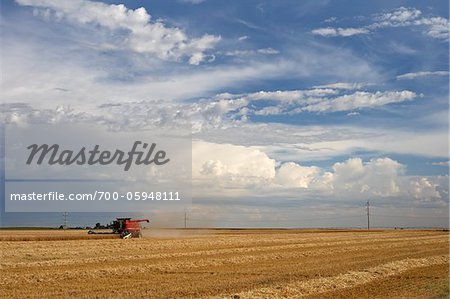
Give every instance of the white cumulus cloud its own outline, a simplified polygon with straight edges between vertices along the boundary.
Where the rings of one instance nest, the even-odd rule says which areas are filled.
[[[364,198],[412,198],[425,201],[442,199],[444,195],[442,190],[439,190],[441,183],[436,181],[434,177],[410,177],[405,174],[406,166],[387,157],[371,159],[365,162],[357,157],[333,164],[330,171],[314,166],[304,166],[294,162],[280,162],[270,158],[266,153],[255,147],[251,147],[228,144],[220,144],[196,140],[193,144],[193,174],[194,184],[201,197],[215,195],[224,197],[272,195],[277,196],[286,196],[306,199],[309,193],[301,193],[310,191],[323,196],[330,196],[334,198],[359,199]]]
[[[300,188],[308,188],[315,179],[316,181],[321,172],[321,169],[315,166],[305,167],[293,162],[287,162],[282,164],[280,168],[277,171],[275,179],[275,183],[284,186]]]

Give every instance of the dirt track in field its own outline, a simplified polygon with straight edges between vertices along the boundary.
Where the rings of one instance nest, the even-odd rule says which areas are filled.
[[[50,231],[28,232],[0,231],[1,270],[0,296],[4,298],[50,297],[97,298],[269,298],[385,298],[389,297],[448,298],[449,268],[449,233],[444,231],[398,230],[373,231],[250,230],[146,230],[146,238],[126,240],[116,239],[86,239],[86,231],[72,231],[68,232]]]

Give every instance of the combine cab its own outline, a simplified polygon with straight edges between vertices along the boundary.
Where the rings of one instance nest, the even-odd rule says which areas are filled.
[[[140,222],[149,222],[149,219],[139,219],[133,220],[130,218],[118,218],[112,222],[112,226],[113,232],[98,232],[91,230],[87,233],[92,234],[118,234],[121,238],[125,239],[134,238],[140,238],[142,235],[141,231]]]

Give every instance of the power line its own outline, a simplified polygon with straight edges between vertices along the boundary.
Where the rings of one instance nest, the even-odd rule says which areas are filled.
[[[367,229],[370,230],[370,204],[368,199],[367,204]]]
[[[68,218],[68,212],[64,212],[63,214],[64,220],[63,228],[66,229],[68,228],[68,221],[67,216]]]

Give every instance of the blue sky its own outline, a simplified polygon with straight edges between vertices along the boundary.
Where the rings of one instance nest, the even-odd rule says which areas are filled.
[[[448,225],[448,184],[449,162],[448,150],[449,72],[448,1],[221,1],[85,1],[19,0],[2,2],[2,93],[4,118],[7,123],[42,123],[85,122],[101,123],[123,128],[150,128],[176,124],[193,126],[193,173],[194,203],[191,217],[201,224],[248,226],[356,226],[365,224],[358,217],[364,201],[369,199],[384,212],[390,212],[392,217],[379,220],[380,224],[412,226]],[[324,221],[305,221],[311,214]],[[231,221],[232,215],[241,215],[238,221]],[[342,219],[355,216],[355,222]],[[357,210],[354,216],[348,206]]]

